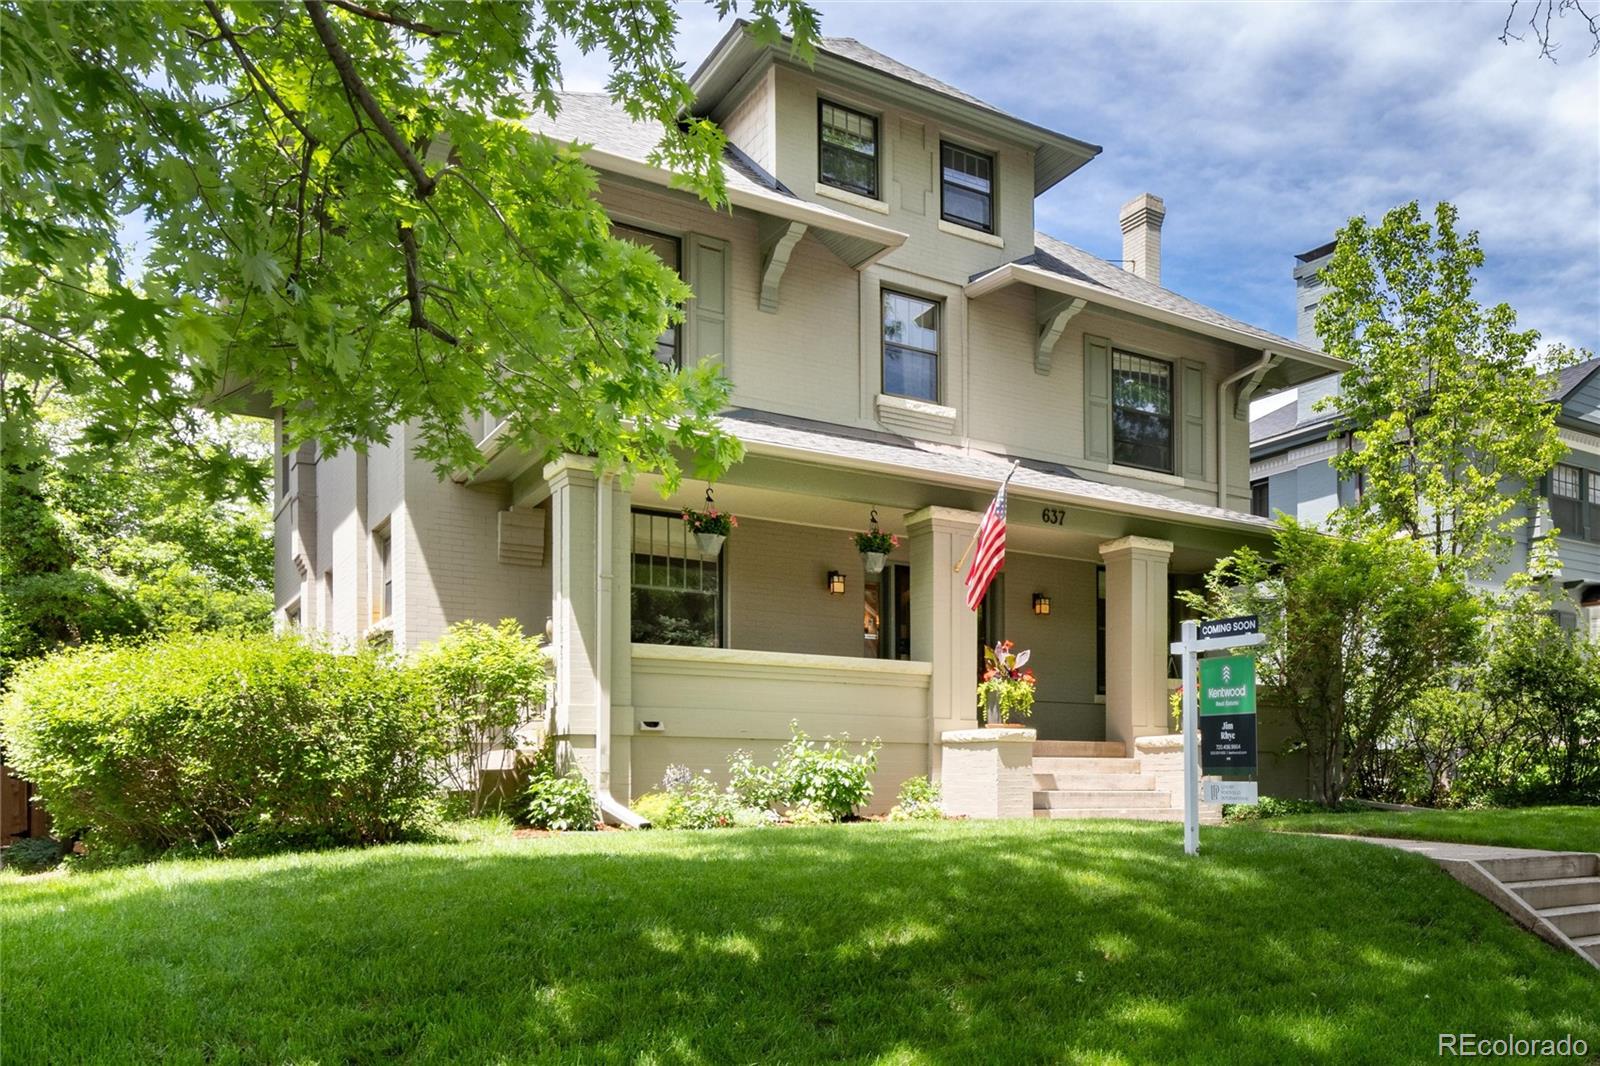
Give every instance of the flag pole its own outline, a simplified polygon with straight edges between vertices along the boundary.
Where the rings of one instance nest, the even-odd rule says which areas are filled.
[[[960,559],[952,568],[952,573],[959,573],[977,539],[978,530],[975,529],[973,534]],[[1014,460],[1012,465],[997,491],[996,497],[1006,488],[1020,464],[1020,460]]]

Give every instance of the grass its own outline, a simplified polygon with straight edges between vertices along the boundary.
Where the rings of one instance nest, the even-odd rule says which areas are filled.
[[[1380,836],[1550,850],[1600,851],[1600,807],[1552,806],[1516,809],[1336,812],[1286,815],[1249,821],[1241,824],[1280,832],[1325,833],[1364,836]]]
[[[573,834],[529,840],[491,832],[459,842],[219,861],[170,862],[96,873],[1,879],[0,1060],[9,1062],[547,1062],[686,1063],[759,1062],[1385,1063],[1435,1058],[1441,1031],[1580,1038],[1600,1049],[1600,982],[1592,968],[1527,934],[1420,857],[1352,842],[1236,830],[1205,830],[1201,856],[1187,860],[1170,824],[1032,822],[885,824],[779,830]]]

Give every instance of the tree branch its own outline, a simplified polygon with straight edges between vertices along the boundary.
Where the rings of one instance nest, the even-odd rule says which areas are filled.
[[[286,104],[245,51],[228,23],[224,14],[216,0],[204,0],[205,5],[220,33],[245,70],[249,78],[255,82],[306,141],[314,144],[318,141],[310,132],[296,112]]]
[[[426,317],[424,306],[424,301],[418,261],[418,252],[413,228],[402,224],[398,226],[399,239],[404,254],[407,300],[410,306],[409,328],[427,332],[444,342],[453,346],[459,346],[459,339]]]
[[[455,36],[455,31],[443,30],[422,22],[408,19],[346,0],[327,0],[335,6],[364,18],[394,26],[430,37]]]

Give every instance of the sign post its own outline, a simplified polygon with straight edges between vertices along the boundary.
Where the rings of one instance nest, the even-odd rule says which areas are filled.
[[[1205,770],[1209,773],[1255,774],[1255,682],[1254,659],[1248,656],[1236,656],[1199,662],[1199,653],[1256,646],[1265,642],[1256,616],[1241,616],[1204,622],[1184,621],[1181,625],[1181,639],[1170,646],[1171,653],[1182,655],[1182,716],[1184,772],[1184,853],[1198,854],[1198,844],[1201,758],[1195,749],[1202,729],[1206,729]],[[1203,689],[1206,695],[1203,712],[1197,705]],[[1223,794],[1208,784],[1208,797]],[[1216,719],[1209,729],[1199,723],[1207,719]],[[1242,799],[1241,790],[1230,790],[1230,796]],[[1223,782],[1214,784],[1241,786],[1246,782]]]

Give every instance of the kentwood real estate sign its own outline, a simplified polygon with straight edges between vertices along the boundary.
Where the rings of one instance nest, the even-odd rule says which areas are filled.
[[[1209,775],[1254,776],[1257,767],[1255,662],[1253,656],[1230,656],[1199,660],[1199,705],[1202,772]]]

